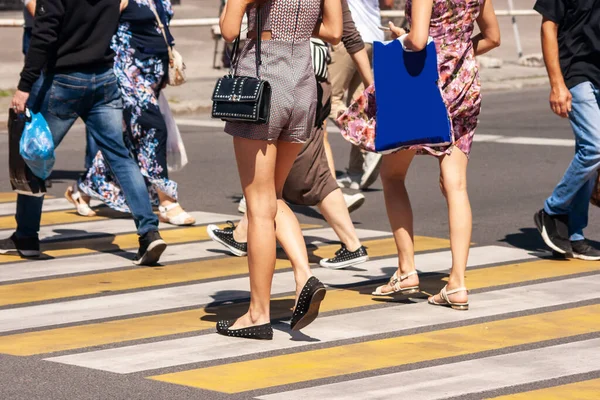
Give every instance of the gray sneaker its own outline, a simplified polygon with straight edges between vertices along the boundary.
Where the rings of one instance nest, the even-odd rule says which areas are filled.
[[[360,180],[360,189],[362,190],[366,189],[372,185],[378,178],[382,160],[384,155],[375,153],[366,153],[363,165],[363,174]]]
[[[348,175],[350,174],[344,173],[341,177],[337,179],[338,186],[341,188],[346,188],[355,190],[359,190],[360,186],[360,176]]]

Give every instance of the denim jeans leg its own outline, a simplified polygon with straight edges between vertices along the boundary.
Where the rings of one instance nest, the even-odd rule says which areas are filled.
[[[158,218],[153,212],[146,183],[137,164],[131,156],[125,145],[123,137],[123,119],[121,95],[116,80],[112,71],[106,77],[98,75],[97,79],[96,100],[92,108],[85,117],[86,126],[114,175],[119,186],[123,191],[125,198],[135,220],[139,236],[158,229]]]
[[[587,188],[583,189],[595,175],[600,165],[600,92],[591,82],[585,82],[572,88],[571,92],[573,96],[570,120],[576,140],[576,154],[564,175],[552,194],[546,201],[544,209],[549,215],[566,214],[570,216],[570,230],[577,239],[587,223],[588,204],[591,193],[587,194]]]
[[[40,112],[47,122],[53,137],[55,148],[60,144],[62,140],[77,118],[76,104],[63,102],[61,90],[55,88],[55,83],[52,75],[41,79],[35,84],[32,90],[28,104],[29,107],[36,112]],[[17,228],[16,233],[18,237],[37,237],[39,231],[44,197],[38,197],[23,195],[19,195],[17,199],[17,210],[16,214]],[[61,112],[58,116],[51,106],[53,102],[62,104]]]
[[[89,131],[86,128],[86,142],[85,165],[85,169],[88,170],[92,166],[94,158],[95,158],[99,150],[97,145]]]
[[[589,180],[587,181],[577,193],[573,201],[569,216],[569,230],[570,240],[573,241],[583,240],[584,238],[583,230],[587,227],[591,194],[592,194],[596,183],[596,174]]]

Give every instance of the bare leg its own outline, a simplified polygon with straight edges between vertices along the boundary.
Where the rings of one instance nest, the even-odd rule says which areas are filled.
[[[415,270],[414,253],[413,222],[413,216],[409,197],[405,185],[406,176],[412,160],[415,154],[415,151],[401,151],[384,156],[381,168],[381,175],[387,212],[397,248],[399,261],[398,268],[398,275],[404,275]],[[413,275],[401,282],[401,287],[408,287],[418,285],[419,280],[417,275]],[[382,292],[391,292],[394,290],[388,285],[384,285]]]
[[[267,141],[251,140],[238,137],[234,137],[234,146],[240,179],[244,194],[247,202],[248,224],[248,261],[250,280],[250,300],[249,311],[235,322],[232,328],[236,329],[256,325],[260,325],[270,322],[270,293],[276,258],[275,218],[277,213],[277,203],[275,187],[275,172],[277,157],[277,145]]]
[[[277,162],[275,172],[275,183],[277,198],[276,234],[279,241],[292,265],[296,284],[296,294],[298,295],[306,282],[312,275],[309,264],[306,246],[299,223],[295,215],[282,198],[283,187],[294,162],[299,152],[300,152],[304,144],[279,141],[278,148]]]
[[[448,290],[454,289],[465,286],[465,274],[471,240],[472,224],[472,214],[467,189],[467,171],[468,159],[464,153],[457,148],[451,154],[440,158],[440,187],[448,205],[450,237],[452,257],[452,267],[448,282]],[[450,295],[450,300],[454,302],[467,302],[467,293],[463,291]],[[442,301],[439,295],[435,295],[435,301]]]
[[[328,165],[335,180],[336,176],[335,163],[333,157],[331,146],[328,140],[328,132],[326,128],[327,121],[323,121],[323,143],[327,159]]]
[[[328,223],[333,229],[340,240],[346,247],[350,251],[356,251],[361,245],[360,241],[357,236],[355,229],[349,214],[348,209],[344,200],[342,192],[340,189],[336,189],[323,199],[318,205],[320,211]]]

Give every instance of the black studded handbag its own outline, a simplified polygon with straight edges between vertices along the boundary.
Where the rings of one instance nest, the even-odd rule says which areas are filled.
[[[213,104],[212,111],[212,117],[231,122],[243,122],[261,124],[266,124],[269,120],[271,100],[271,87],[268,81],[260,79],[261,51],[261,11],[259,6],[256,10],[257,19],[256,26],[256,77],[244,76],[236,76],[235,72],[239,61],[239,37],[234,41],[229,74],[219,79],[216,84],[212,97]]]

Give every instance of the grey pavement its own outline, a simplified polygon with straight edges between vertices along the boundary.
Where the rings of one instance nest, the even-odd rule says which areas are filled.
[[[310,393],[324,393],[345,383],[374,397],[383,390],[388,398],[396,389],[415,393],[427,386],[422,398],[444,398],[443,385],[435,387],[435,375],[448,370],[447,380],[465,383],[454,387],[447,395],[459,398],[482,398],[570,383],[600,377],[597,355],[598,326],[593,327],[593,315],[573,325],[573,329],[591,322],[593,333],[552,339],[468,355],[401,366],[404,348],[387,354],[397,360],[398,366],[230,395],[150,380],[147,376],[256,360],[265,357],[302,354],[306,345],[312,349],[358,344],[365,340],[380,340],[518,317],[598,305],[598,263],[558,265],[559,273],[567,275],[572,267],[571,280],[544,279],[498,286],[488,281],[489,289],[473,291],[473,312],[462,313],[430,308],[416,300],[387,304],[377,303],[349,310],[325,312],[311,332],[323,342],[298,343],[290,341],[284,324],[280,326],[274,350],[260,352],[260,345],[234,342],[221,348],[228,360],[218,360],[217,348],[206,362],[200,344],[221,343],[209,330],[119,342],[86,348],[22,357],[0,354],[0,398],[9,400],[108,399],[193,399],[312,398]],[[532,217],[561,176],[572,156],[573,147],[548,145],[548,139],[571,139],[569,124],[555,116],[548,110],[546,89],[485,93],[484,107],[476,137],[483,138],[499,135],[510,138],[533,138],[537,144],[524,145],[476,141],[469,166],[469,190],[474,216],[471,278],[488,267],[500,266],[511,259],[522,260],[515,267],[529,274],[528,263],[549,255],[534,227]],[[180,125],[191,164],[171,177],[179,183],[182,204],[189,210],[235,215],[241,193],[230,138],[218,128],[193,126],[211,124],[207,114],[198,113],[182,117]],[[226,277],[168,285],[165,289],[100,293],[96,296],[68,298],[75,304],[95,304],[87,313],[102,312],[116,323],[132,307],[126,299],[147,300],[169,309],[167,293],[180,293],[178,303],[210,295],[210,287],[222,288],[216,295],[228,300],[241,297],[244,278],[237,274],[231,280]],[[414,209],[416,235],[440,238],[448,238],[447,211],[438,187],[438,169],[435,158],[423,156],[415,159],[408,178],[408,188]],[[84,131],[79,124],[60,146],[50,194],[59,198],[83,168]],[[0,316],[13,315],[9,322],[23,327],[62,323],[75,328],[86,323],[59,313],[66,302],[59,299],[24,305],[23,316],[34,309],[50,311],[31,320],[18,318],[13,306],[0,306]],[[357,228],[389,232],[380,180],[364,194],[368,201],[351,216]],[[315,270],[316,275],[328,277],[340,287],[366,279],[381,283],[391,271],[390,259],[377,258],[368,265],[346,271]],[[3,264],[4,277],[30,266],[32,278],[16,283],[0,281],[0,292],[31,283],[42,284],[54,277],[42,275],[47,262]],[[101,254],[64,258],[66,280],[78,278],[77,270],[92,274],[84,264],[96,258],[118,263],[119,254]],[[199,249],[173,254],[164,267],[148,270],[148,274],[178,266],[184,258],[191,258],[211,269],[215,254]],[[451,264],[446,252],[417,255],[418,268],[423,272],[445,271]],[[338,133],[330,133],[337,169],[342,170],[347,161],[349,146]],[[326,225],[321,216],[312,208],[297,207],[300,222]],[[587,236],[592,239],[600,239],[600,209],[592,208]],[[360,325],[360,337],[340,340],[350,334],[334,327],[347,321]],[[463,374],[447,365],[463,366],[468,370],[491,371],[489,377]],[[290,271],[277,272],[275,293],[281,290],[281,279],[290,280]],[[523,373],[493,374],[495,365],[509,372],[517,365],[523,365]],[[0,192],[9,191],[7,171],[0,171]],[[6,134],[0,134],[0,158],[7,160]],[[405,376],[417,377],[414,385],[400,388]],[[75,224],[60,230],[66,235],[76,234]],[[141,371],[150,362],[160,362],[163,367]],[[124,309],[106,306],[122,297]],[[130,368],[134,372],[122,374],[107,371]],[[556,264],[548,263],[533,276],[547,268],[557,269]],[[401,311],[382,318],[385,309]],[[562,369],[551,368],[558,356]],[[0,333],[0,345],[11,337]],[[131,270],[122,264],[116,273]],[[163,310],[142,314],[160,316]],[[399,379],[387,382],[385,374]],[[178,347],[188,342],[189,351]],[[518,254],[504,259],[505,252]],[[579,273],[587,264],[589,273]],[[331,329],[320,335],[318,329]],[[59,267],[60,257],[52,265]],[[174,311],[190,310],[182,306]],[[35,340],[22,346],[36,345]],[[5,295],[2,302],[11,302]],[[121,356],[126,363],[117,363]],[[364,336],[366,331],[377,334]],[[337,396],[346,394],[338,389]]]

